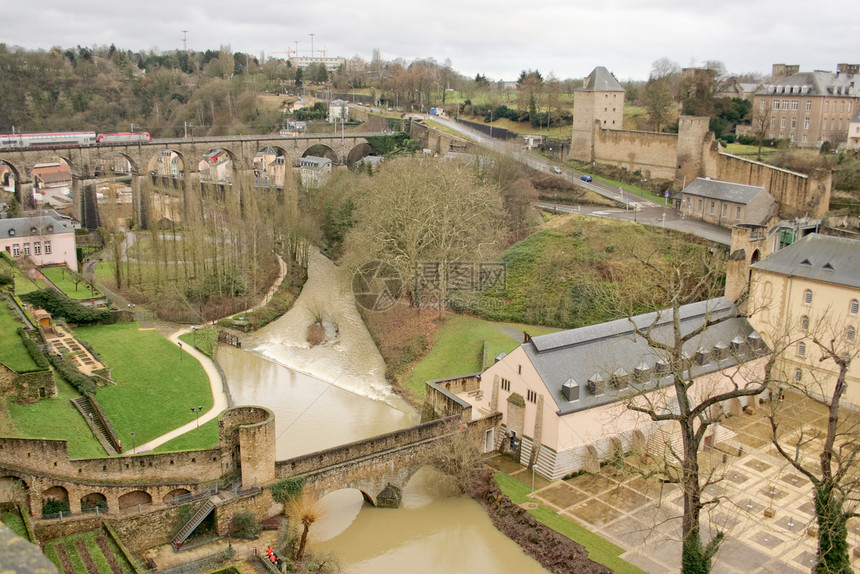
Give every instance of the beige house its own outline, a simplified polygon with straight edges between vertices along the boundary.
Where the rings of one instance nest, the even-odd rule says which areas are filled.
[[[813,335],[827,342],[833,339],[837,348],[849,352],[857,349],[860,305],[860,240],[811,234],[751,265],[749,308],[751,312],[750,322],[771,346],[787,336],[791,338],[778,366],[782,380],[792,383],[805,384],[823,381],[816,393],[832,396],[834,363],[830,361],[819,362],[819,349],[812,339]],[[860,361],[854,361],[848,372],[846,402],[860,408]]]
[[[66,264],[70,269],[77,271],[76,241],[74,230],[70,222],[64,221],[48,215],[29,217],[0,219],[0,250],[5,251],[16,260],[27,256],[37,266],[56,264]]]
[[[478,413],[502,412],[502,427],[495,444],[512,449],[523,464],[534,464],[537,473],[554,480],[581,469],[596,470],[602,460],[609,459],[618,444],[625,450],[662,451],[666,446],[665,440],[681,441],[671,427],[659,426],[646,415],[626,409],[626,400],[641,400],[643,396],[670,409],[677,407],[666,358],[633,333],[632,324],[626,319],[530,338],[481,374]],[[681,328],[685,334],[701,326],[707,318],[725,317],[724,321],[710,326],[688,342],[689,370],[696,392],[704,395],[729,388],[729,375],[749,381],[761,379],[768,351],[751,325],[743,317],[735,317],[736,311],[731,301],[721,298],[687,305],[681,308]],[[641,327],[653,324],[652,334],[665,340],[672,336],[672,311],[668,310],[631,318]],[[739,413],[753,398],[736,399],[723,407],[726,412]],[[727,438],[725,429],[715,440],[714,433],[722,427],[714,425],[705,445]]]
[[[305,156],[300,159],[299,166],[299,172],[302,184],[306,188],[317,188],[324,184],[328,176],[332,170],[333,163],[331,159],[326,157],[310,156]]]
[[[789,140],[800,147],[818,147],[827,141],[835,146],[845,144],[848,136],[849,124],[856,111],[860,97],[860,87],[855,85],[858,74],[858,65],[838,64],[836,73],[827,71],[797,72],[797,66],[775,65],[773,76],[778,79],[756,91],[753,101],[754,126],[758,121],[764,121],[764,132],[768,138]],[[782,78],[788,71],[793,73]]]
[[[849,124],[847,143],[847,148],[851,150],[860,150],[860,109],[857,109]]]
[[[777,212],[777,203],[764,187],[745,185],[703,178],[697,178],[680,192],[680,196],[675,202],[675,207],[686,216],[696,218],[718,225],[730,228],[737,224],[762,224]]]

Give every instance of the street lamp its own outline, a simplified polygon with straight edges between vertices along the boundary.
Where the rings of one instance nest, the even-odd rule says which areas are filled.
[[[228,545],[228,549],[232,549],[231,531],[232,529],[232,518],[231,516],[227,516],[226,521],[227,519],[227,525]]]
[[[202,410],[203,406],[201,406],[195,407],[191,407],[192,413],[196,412],[197,428],[198,430],[199,428],[199,415]]]
[[[182,362],[183,359],[182,346],[181,342],[177,342],[180,354],[180,361]]]
[[[491,109],[490,111],[490,120],[489,133],[489,137],[492,138],[492,131],[493,113]]]
[[[136,454],[136,447],[135,432],[132,431],[131,434],[133,445],[133,454]]]
[[[96,436],[94,428],[94,422],[93,413],[89,413],[88,415],[89,417],[91,430],[92,432],[93,438],[96,438]]]

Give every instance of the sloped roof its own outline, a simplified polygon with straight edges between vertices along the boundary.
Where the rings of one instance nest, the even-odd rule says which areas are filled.
[[[751,268],[851,287],[860,288],[860,240],[816,234],[809,234],[793,244],[774,253],[765,259],[752,265]]]
[[[585,80],[583,87],[575,90],[576,91],[601,92],[623,92],[625,91],[615,77],[604,67],[598,65]]]
[[[50,216],[39,216],[37,217],[31,217],[0,219],[0,238],[6,239],[13,237],[24,237],[75,232],[70,224],[56,219]]]
[[[789,76],[778,82],[763,86],[757,91],[755,95],[776,95],[780,94],[789,95],[822,96],[860,96],[860,92],[855,85],[855,75],[822,71],[813,72],[802,72]]]
[[[747,204],[755,197],[762,193],[769,194],[765,188],[760,186],[751,186],[702,178],[698,178],[681,191],[682,193],[714,199],[742,204]]]
[[[625,389],[613,390],[609,382],[613,374],[621,370],[631,373],[645,365],[652,369],[654,387],[671,385],[672,375],[657,376],[655,366],[659,360],[665,358],[658,350],[650,347],[643,338],[635,335],[630,320],[626,318],[591,326],[535,337],[522,345],[556,404],[560,416],[618,401],[639,391],[630,386]],[[723,318],[722,322],[712,325],[701,334],[689,340],[685,346],[685,352],[692,357],[700,347],[708,351],[718,344],[730,349],[732,340],[738,337],[745,339],[755,332],[753,328],[744,317],[739,316],[732,302],[725,297],[686,305],[680,308],[682,333],[688,333],[702,325],[706,319]],[[672,309],[657,312],[640,315],[632,318],[636,325],[644,329],[653,324],[652,335],[668,343],[673,335]],[[729,352],[721,361],[711,360],[706,364],[695,366],[692,374],[696,377],[735,365],[758,356],[752,351],[742,357]],[[579,400],[570,402],[565,397],[561,388],[572,379],[579,385]],[[594,395],[587,387],[588,380],[598,375],[607,381],[605,392]]]

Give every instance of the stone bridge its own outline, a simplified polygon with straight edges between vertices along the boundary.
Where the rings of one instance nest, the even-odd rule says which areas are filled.
[[[486,438],[500,423],[500,414],[471,421],[471,411],[466,411],[412,427],[283,461],[275,460],[275,418],[271,410],[261,407],[235,407],[223,412],[219,421],[219,445],[213,449],[89,459],[69,459],[65,440],[0,438],[0,501],[15,500],[29,508],[32,515],[40,517],[44,500],[67,500],[72,515],[97,506],[108,515],[122,515],[128,509],[162,509],[176,498],[184,499],[208,492],[215,484],[236,481],[245,489],[268,486],[281,479],[301,476],[306,478],[306,490],[320,498],[331,492],[346,488],[357,488],[371,504],[395,507],[399,505],[401,491],[415,472],[428,463],[430,454],[441,442],[463,430],[482,447],[495,442]]]

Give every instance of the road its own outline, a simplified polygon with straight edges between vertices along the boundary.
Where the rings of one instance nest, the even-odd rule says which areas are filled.
[[[726,245],[731,245],[731,230],[697,220],[687,219],[668,205],[640,196],[619,194],[619,189],[601,182],[585,182],[580,179],[583,174],[571,169],[559,166],[546,159],[523,150],[521,145],[498,140],[446,118],[430,115],[429,118],[493,151],[513,157],[537,171],[552,174],[616,202],[623,207],[611,208],[540,203],[534,204],[538,207],[559,213],[577,213],[620,220],[634,221],[648,225],[660,226],[691,234]],[[554,173],[552,167],[560,167],[561,173]]]

